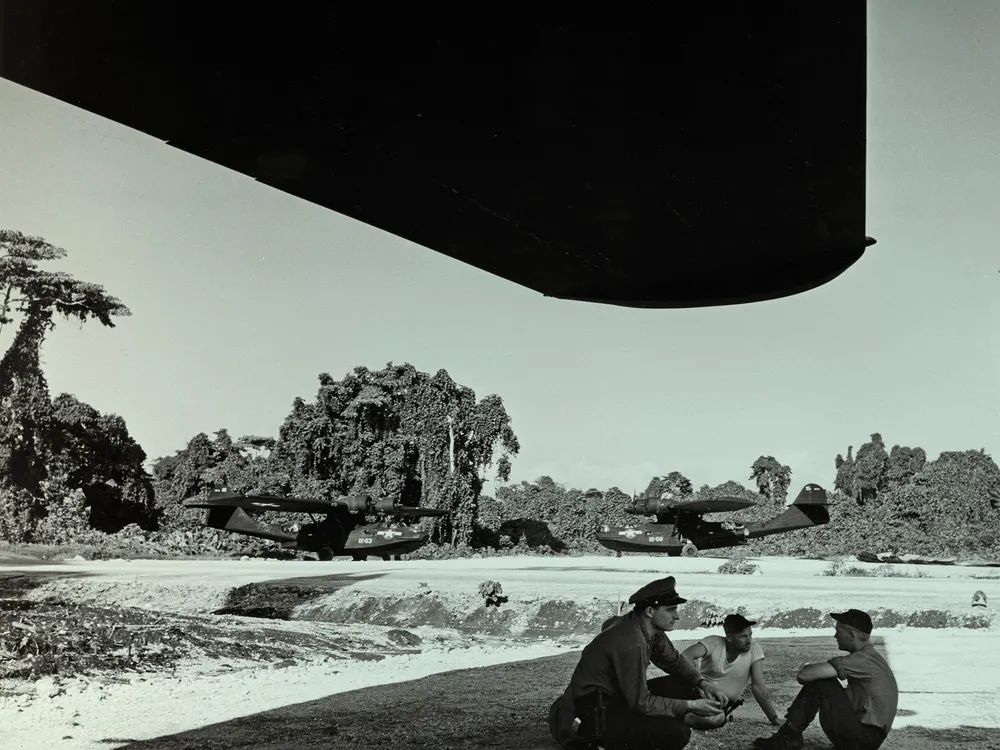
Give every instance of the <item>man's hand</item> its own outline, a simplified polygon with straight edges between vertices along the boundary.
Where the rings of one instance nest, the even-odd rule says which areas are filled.
[[[703,680],[698,684],[698,689],[703,698],[710,699],[720,704],[723,708],[728,704],[729,700],[728,696],[714,684],[708,680]]]
[[[705,698],[689,701],[689,711],[697,715],[709,717],[718,715],[724,712],[722,707],[715,701]]]

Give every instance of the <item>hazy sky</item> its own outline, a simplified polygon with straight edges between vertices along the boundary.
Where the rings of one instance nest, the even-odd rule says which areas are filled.
[[[174,453],[199,431],[275,435],[296,396],[313,399],[321,371],[340,378],[357,364],[379,369],[391,360],[432,372],[442,368],[481,397],[494,392],[503,398],[522,446],[512,477],[517,481],[545,474],[574,487],[642,489],[652,475],[680,470],[697,485],[748,479],[751,463],[761,454],[773,455],[793,469],[793,491],[807,481],[832,486],[835,456],[879,430],[888,444],[921,445],[933,459],[943,450],[985,449],[999,459],[997,384],[1000,371],[1000,282],[996,216],[1000,216],[1000,8],[995,3],[881,0],[869,6],[868,233],[879,241],[861,261],[834,282],[800,296],[754,305],[710,309],[646,311],[553,300],[169,147],[157,140],[0,79],[0,226],[42,236],[70,253],[59,268],[103,285],[134,312],[114,329],[61,321],[45,342],[44,366],[53,395],[66,390],[102,411],[120,414],[151,458]]]

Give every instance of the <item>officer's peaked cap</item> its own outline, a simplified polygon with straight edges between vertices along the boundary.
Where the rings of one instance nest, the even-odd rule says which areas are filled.
[[[629,604],[640,604],[644,606],[668,606],[684,604],[687,600],[679,596],[676,591],[674,576],[668,577],[651,582],[634,593],[629,600]]]

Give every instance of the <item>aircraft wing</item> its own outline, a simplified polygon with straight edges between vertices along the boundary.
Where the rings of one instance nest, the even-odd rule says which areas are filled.
[[[442,509],[424,508],[420,508],[408,506],[397,506],[393,511],[393,513],[404,516],[417,517],[434,517],[447,515],[448,511]]]
[[[676,34],[607,8],[608,29],[596,34],[568,21],[551,27],[526,18],[514,27],[479,27],[474,33],[447,25],[451,14],[422,7],[405,21],[407,34],[385,34],[383,8],[359,3],[300,5],[294,13],[206,15],[196,3],[6,0],[0,13],[5,45],[0,60],[1,77],[120,124],[294,197],[551,297],[633,307],[676,308],[745,303],[801,293],[831,281],[860,260],[874,240],[866,236],[866,2],[785,3],[781,14],[754,3],[725,3],[726,9],[695,3],[670,8]]]
[[[206,500],[195,500],[186,502],[184,507],[197,508],[236,507],[246,510],[309,513],[329,513],[332,509],[332,503],[326,500],[315,498],[300,498],[260,495],[245,495],[241,493],[225,492],[212,492]]]
[[[720,497],[714,498],[675,503],[672,509],[679,512],[704,513],[727,512],[744,509],[756,505],[754,501],[733,497]]]

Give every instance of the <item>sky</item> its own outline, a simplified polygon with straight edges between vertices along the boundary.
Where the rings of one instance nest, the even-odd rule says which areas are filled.
[[[879,242],[835,281],[802,295],[750,305],[688,310],[638,310],[552,299],[168,146],[161,141],[0,79],[0,226],[40,236],[70,253],[57,268],[102,285],[133,311],[113,329],[61,321],[45,341],[42,363],[53,395],[68,391],[103,412],[118,413],[151,459],[173,454],[198,432],[275,436],[295,397],[315,398],[320,372],[342,377],[355,367],[407,362],[431,374],[442,367],[479,396],[501,395],[521,445],[511,479],[530,481],[544,474],[572,487],[643,489],[652,476],[680,470],[698,487],[734,479],[749,485],[750,466],[759,455],[772,455],[792,469],[792,492],[809,481],[833,488],[835,456],[881,432],[887,445],[922,446],[933,459],[942,451],[982,448],[999,459],[1000,265],[994,216],[1000,215],[1000,152],[994,136],[1000,121],[1000,5],[977,1],[879,0],[869,5],[867,233]],[[4,331],[0,347],[7,348],[13,333]]]

